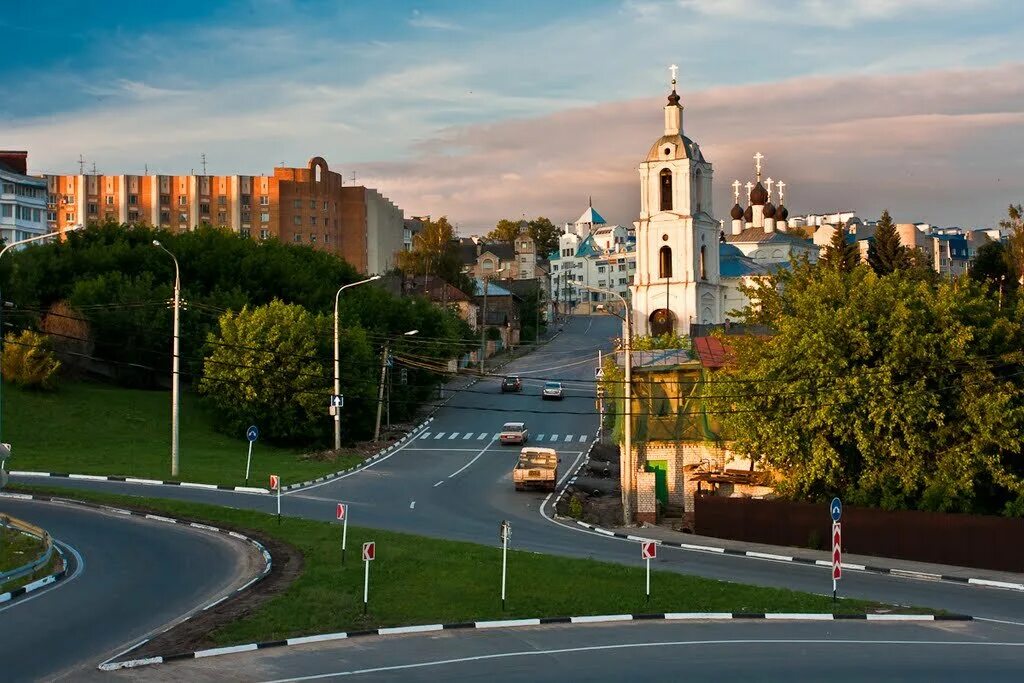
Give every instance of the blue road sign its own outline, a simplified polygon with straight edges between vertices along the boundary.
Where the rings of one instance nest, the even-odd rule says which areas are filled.
[[[257,440],[259,433],[258,429],[254,424],[247,429],[246,435],[249,442],[254,442]]]
[[[842,505],[839,497],[834,497],[831,502],[830,507],[830,512],[833,522],[839,522],[841,517],[842,509]]]
[[[386,367],[390,368],[393,367],[394,360],[393,359],[393,355],[389,354],[386,358]]]

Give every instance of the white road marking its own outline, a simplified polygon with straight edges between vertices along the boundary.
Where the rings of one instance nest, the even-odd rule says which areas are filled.
[[[86,565],[85,561],[79,552],[73,547],[64,542],[57,539],[52,539],[53,543],[61,546],[70,553],[74,555],[76,563],[74,572],[61,581],[50,584],[49,587],[32,592],[12,601],[1,608],[0,612],[4,612],[24,604],[67,584],[74,580],[84,573]]]
[[[538,441],[543,441],[545,436],[544,434],[539,434],[537,438]]]
[[[554,434],[552,435],[551,436],[550,441],[552,441],[553,442],[558,440],[558,436],[560,435]]]
[[[463,439],[464,440],[468,440],[472,438],[473,437],[473,433],[468,432],[464,434]]]
[[[457,438],[459,434],[459,432],[452,432],[449,437],[449,440],[452,440]]]
[[[435,488],[443,484],[445,480],[441,480],[434,484],[433,487],[435,487]]]
[[[567,442],[568,442],[572,441],[573,437],[573,435],[566,435],[564,441]]]
[[[410,509],[414,509],[415,507],[415,501],[411,501],[410,505]]]
[[[477,436],[477,440],[483,440],[489,435],[486,433],[480,433],[478,437]]]
[[[445,432],[438,432],[434,437],[435,440],[441,439],[444,436]]]
[[[448,478],[452,478],[459,474],[463,471],[469,467],[480,457],[485,453],[490,446],[494,441],[490,442],[482,449],[468,462],[465,465],[448,476]]]
[[[500,433],[495,433],[491,438],[495,441],[500,439]]]
[[[579,441],[580,442],[582,443],[587,441],[587,436],[588,435],[584,434],[580,436]]]
[[[878,640],[856,639],[780,639],[731,639],[619,643],[541,650],[531,650],[496,653],[353,670],[338,671],[314,675],[273,680],[267,683],[294,683],[338,677],[435,667],[470,662],[601,651],[649,648],[680,647],[756,645],[851,645],[859,647],[872,645],[886,647],[895,645],[922,646],[1024,647],[1024,642],[964,641],[938,640]]]
[[[430,437],[432,433],[428,431],[425,431],[418,437],[422,439],[426,439]]]

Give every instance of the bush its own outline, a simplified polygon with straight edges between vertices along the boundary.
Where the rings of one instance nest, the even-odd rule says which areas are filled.
[[[22,387],[38,389],[54,389],[56,381],[56,374],[62,365],[48,347],[46,337],[33,331],[26,330],[18,334],[12,333],[6,334],[2,362],[2,371],[4,379]]]
[[[583,512],[583,506],[582,502],[578,496],[575,495],[569,500],[568,513],[571,518],[578,520],[582,518]]]

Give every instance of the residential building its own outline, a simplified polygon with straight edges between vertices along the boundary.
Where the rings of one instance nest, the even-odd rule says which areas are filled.
[[[430,220],[430,216],[420,217],[413,216],[409,218],[404,219],[403,226],[403,250],[408,252],[412,250],[415,236],[419,234],[425,225]]]
[[[46,181],[27,175],[27,151],[0,151],[0,236],[5,244],[29,238],[47,233],[47,186]]]
[[[525,221],[520,224],[519,232],[513,242],[485,241],[476,237],[460,239],[457,245],[461,262],[469,275],[476,278],[490,277],[499,272],[500,279],[530,280],[547,277],[547,261],[538,256],[535,242],[528,232],[528,226]]]
[[[473,300],[480,313],[478,319],[479,323],[497,329],[500,334],[501,348],[518,345],[520,341],[520,308],[521,298],[505,287],[496,280],[476,278]],[[486,355],[491,355],[494,350],[490,344]]]
[[[303,244],[340,255],[362,273],[383,273],[393,266],[395,253],[403,249],[404,227],[402,211],[377,190],[357,185],[345,185],[341,174],[330,170],[324,158],[314,156],[304,168],[278,167],[272,175],[109,175],[91,174],[43,176],[52,199],[48,218],[50,230],[62,231],[70,225],[109,220],[125,223],[142,223],[182,232],[203,224],[228,228],[241,235],[255,239],[276,238],[284,242]]]

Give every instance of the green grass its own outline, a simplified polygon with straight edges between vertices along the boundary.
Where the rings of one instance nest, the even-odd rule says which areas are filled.
[[[654,612],[820,612],[856,613],[892,608],[870,601],[842,599],[834,606],[831,598],[781,589],[750,586],[652,570],[652,595],[649,605],[644,598],[644,569],[589,560],[562,558],[512,550],[508,553],[508,610],[502,611],[500,601],[501,547],[472,544],[355,527],[348,529],[348,562],[343,568],[340,555],[340,525],[285,517],[280,526],[274,516],[261,513],[165,500],[63,491],[64,495],[123,505],[141,504],[170,514],[251,529],[284,539],[302,551],[305,563],[301,576],[286,590],[257,608],[252,614],[209,634],[214,645],[270,640],[319,633],[400,625],[525,617]],[[362,615],[363,564],[360,560],[361,544],[369,539],[377,542],[377,558],[371,565],[369,614]]]
[[[134,390],[89,383],[64,383],[55,393],[26,391],[5,383],[3,390],[3,440],[13,444],[8,469],[107,475],[119,475],[170,480],[170,392]],[[233,439],[214,430],[214,419],[195,395],[186,392],[182,394],[180,425],[180,466],[179,481],[235,485],[244,485],[247,443],[242,434]],[[280,475],[285,485],[344,469],[362,460],[360,455],[348,453],[333,461],[304,460],[297,451],[272,447],[258,440],[254,446],[249,485],[267,487],[270,473]]]
[[[40,539],[24,534],[17,530],[0,527],[0,572],[7,571],[26,564],[42,555],[46,547]],[[54,572],[60,561],[56,554],[48,564],[29,575],[0,584],[0,594],[9,591],[31,582],[37,578]]]

